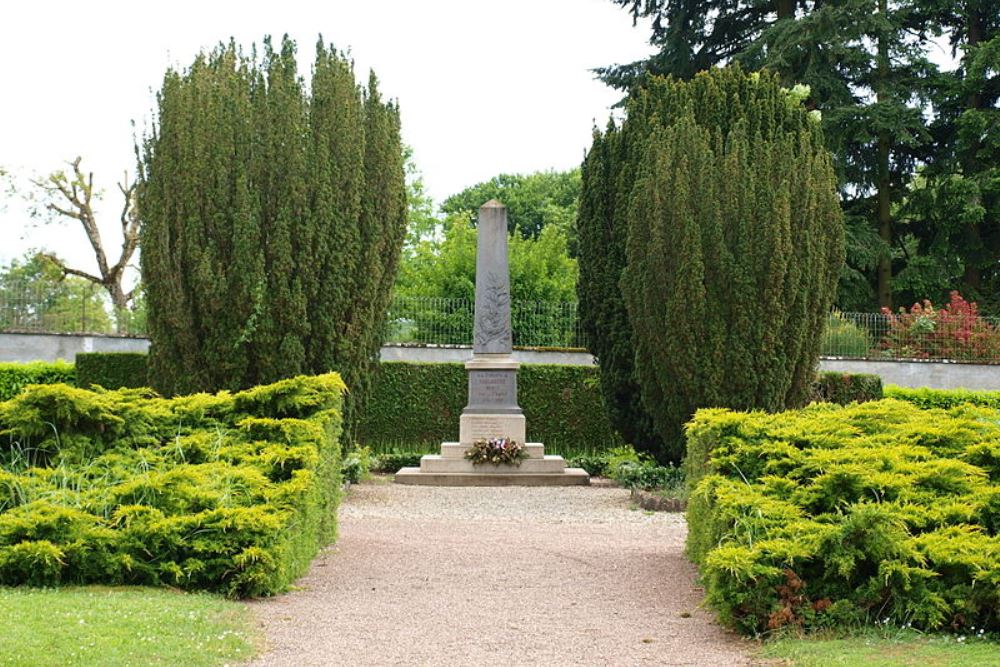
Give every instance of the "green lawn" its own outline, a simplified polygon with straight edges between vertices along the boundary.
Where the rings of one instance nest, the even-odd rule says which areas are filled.
[[[925,636],[913,631],[885,630],[872,630],[848,636],[820,635],[805,638],[785,637],[765,642],[759,656],[770,660],[767,664],[795,667],[857,666],[862,667],[996,667],[1000,666],[1000,642],[952,635],[935,635]]]
[[[75,587],[59,589],[0,588],[0,665],[34,666],[93,665],[121,666],[170,665],[201,666],[218,665],[251,657],[255,651],[256,638],[247,606],[215,595],[186,593],[150,588]]]

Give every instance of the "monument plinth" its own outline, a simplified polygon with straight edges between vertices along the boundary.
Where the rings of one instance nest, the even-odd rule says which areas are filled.
[[[465,363],[468,374],[468,402],[459,419],[459,441],[442,443],[441,455],[422,456],[420,468],[402,468],[395,476],[396,483],[439,485],[558,485],[589,484],[589,476],[581,469],[567,469],[561,456],[545,456],[542,443],[527,443],[525,418],[517,401],[517,372],[519,365],[512,356],[512,344],[506,207],[492,199],[481,207],[477,229],[476,293],[472,359]],[[476,441],[502,437],[526,444],[528,456],[520,465],[475,465],[463,455]]]

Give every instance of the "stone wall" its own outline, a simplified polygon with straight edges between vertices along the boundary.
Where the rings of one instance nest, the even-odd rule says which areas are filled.
[[[907,387],[927,387],[939,389],[964,388],[978,390],[1000,390],[1000,365],[909,361],[858,360],[825,358],[820,361],[820,370],[881,375],[884,384],[894,384]],[[53,361],[59,359],[73,361],[77,352],[146,352],[149,345],[148,339],[112,336],[61,334],[28,334],[0,333],[0,362]],[[464,362],[472,357],[472,347],[447,346],[435,347],[407,346],[384,346],[381,351],[382,361],[430,362]],[[594,359],[589,353],[577,351],[540,351],[515,349],[513,353],[515,360],[525,363],[568,365],[593,365]]]
[[[148,339],[131,337],[72,334],[0,333],[0,362],[19,362],[64,360],[73,362],[77,353],[84,352],[147,352],[149,345]]]

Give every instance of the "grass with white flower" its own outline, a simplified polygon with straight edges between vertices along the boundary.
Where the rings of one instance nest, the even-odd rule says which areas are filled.
[[[979,631],[963,635],[941,634],[923,634],[914,630],[884,627],[845,633],[816,633],[802,638],[789,634],[765,642],[758,657],[769,659],[766,664],[788,667],[901,667],[997,667],[1000,663],[1000,637],[990,637]]]
[[[244,660],[253,656],[259,644],[247,606],[215,595],[148,588],[75,587],[54,589],[0,588],[0,665],[15,665],[19,667],[76,666],[130,666],[183,665],[193,667],[217,665]]]

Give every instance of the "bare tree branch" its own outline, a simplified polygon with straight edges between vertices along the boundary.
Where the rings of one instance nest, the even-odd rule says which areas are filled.
[[[124,199],[119,217],[123,236],[120,256],[113,266],[109,264],[92,204],[94,196],[93,173],[84,173],[81,167],[81,156],[67,163],[72,169],[71,175],[61,171],[52,174],[44,180],[32,180],[33,184],[46,193],[48,200],[43,207],[54,214],[79,221],[91,245],[99,270],[99,276],[71,267],[54,255],[42,252],[43,257],[58,267],[63,272],[63,276],[72,275],[80,277],[104,287],[110,295],[116,311],[121,312],[135,296],[135,289],[126,292],[122,286],[122,279],[125,271],[138,247],[140,224],[135,198],[135,184],[130,184],[127,173],[118,187]]]
[[[87,272],[70,267],[62,260],[53,254],[44,252],[37,255],[50,262],[59,268],[65,278],[66,275],[74,275],[103,286],[102,279]]]

